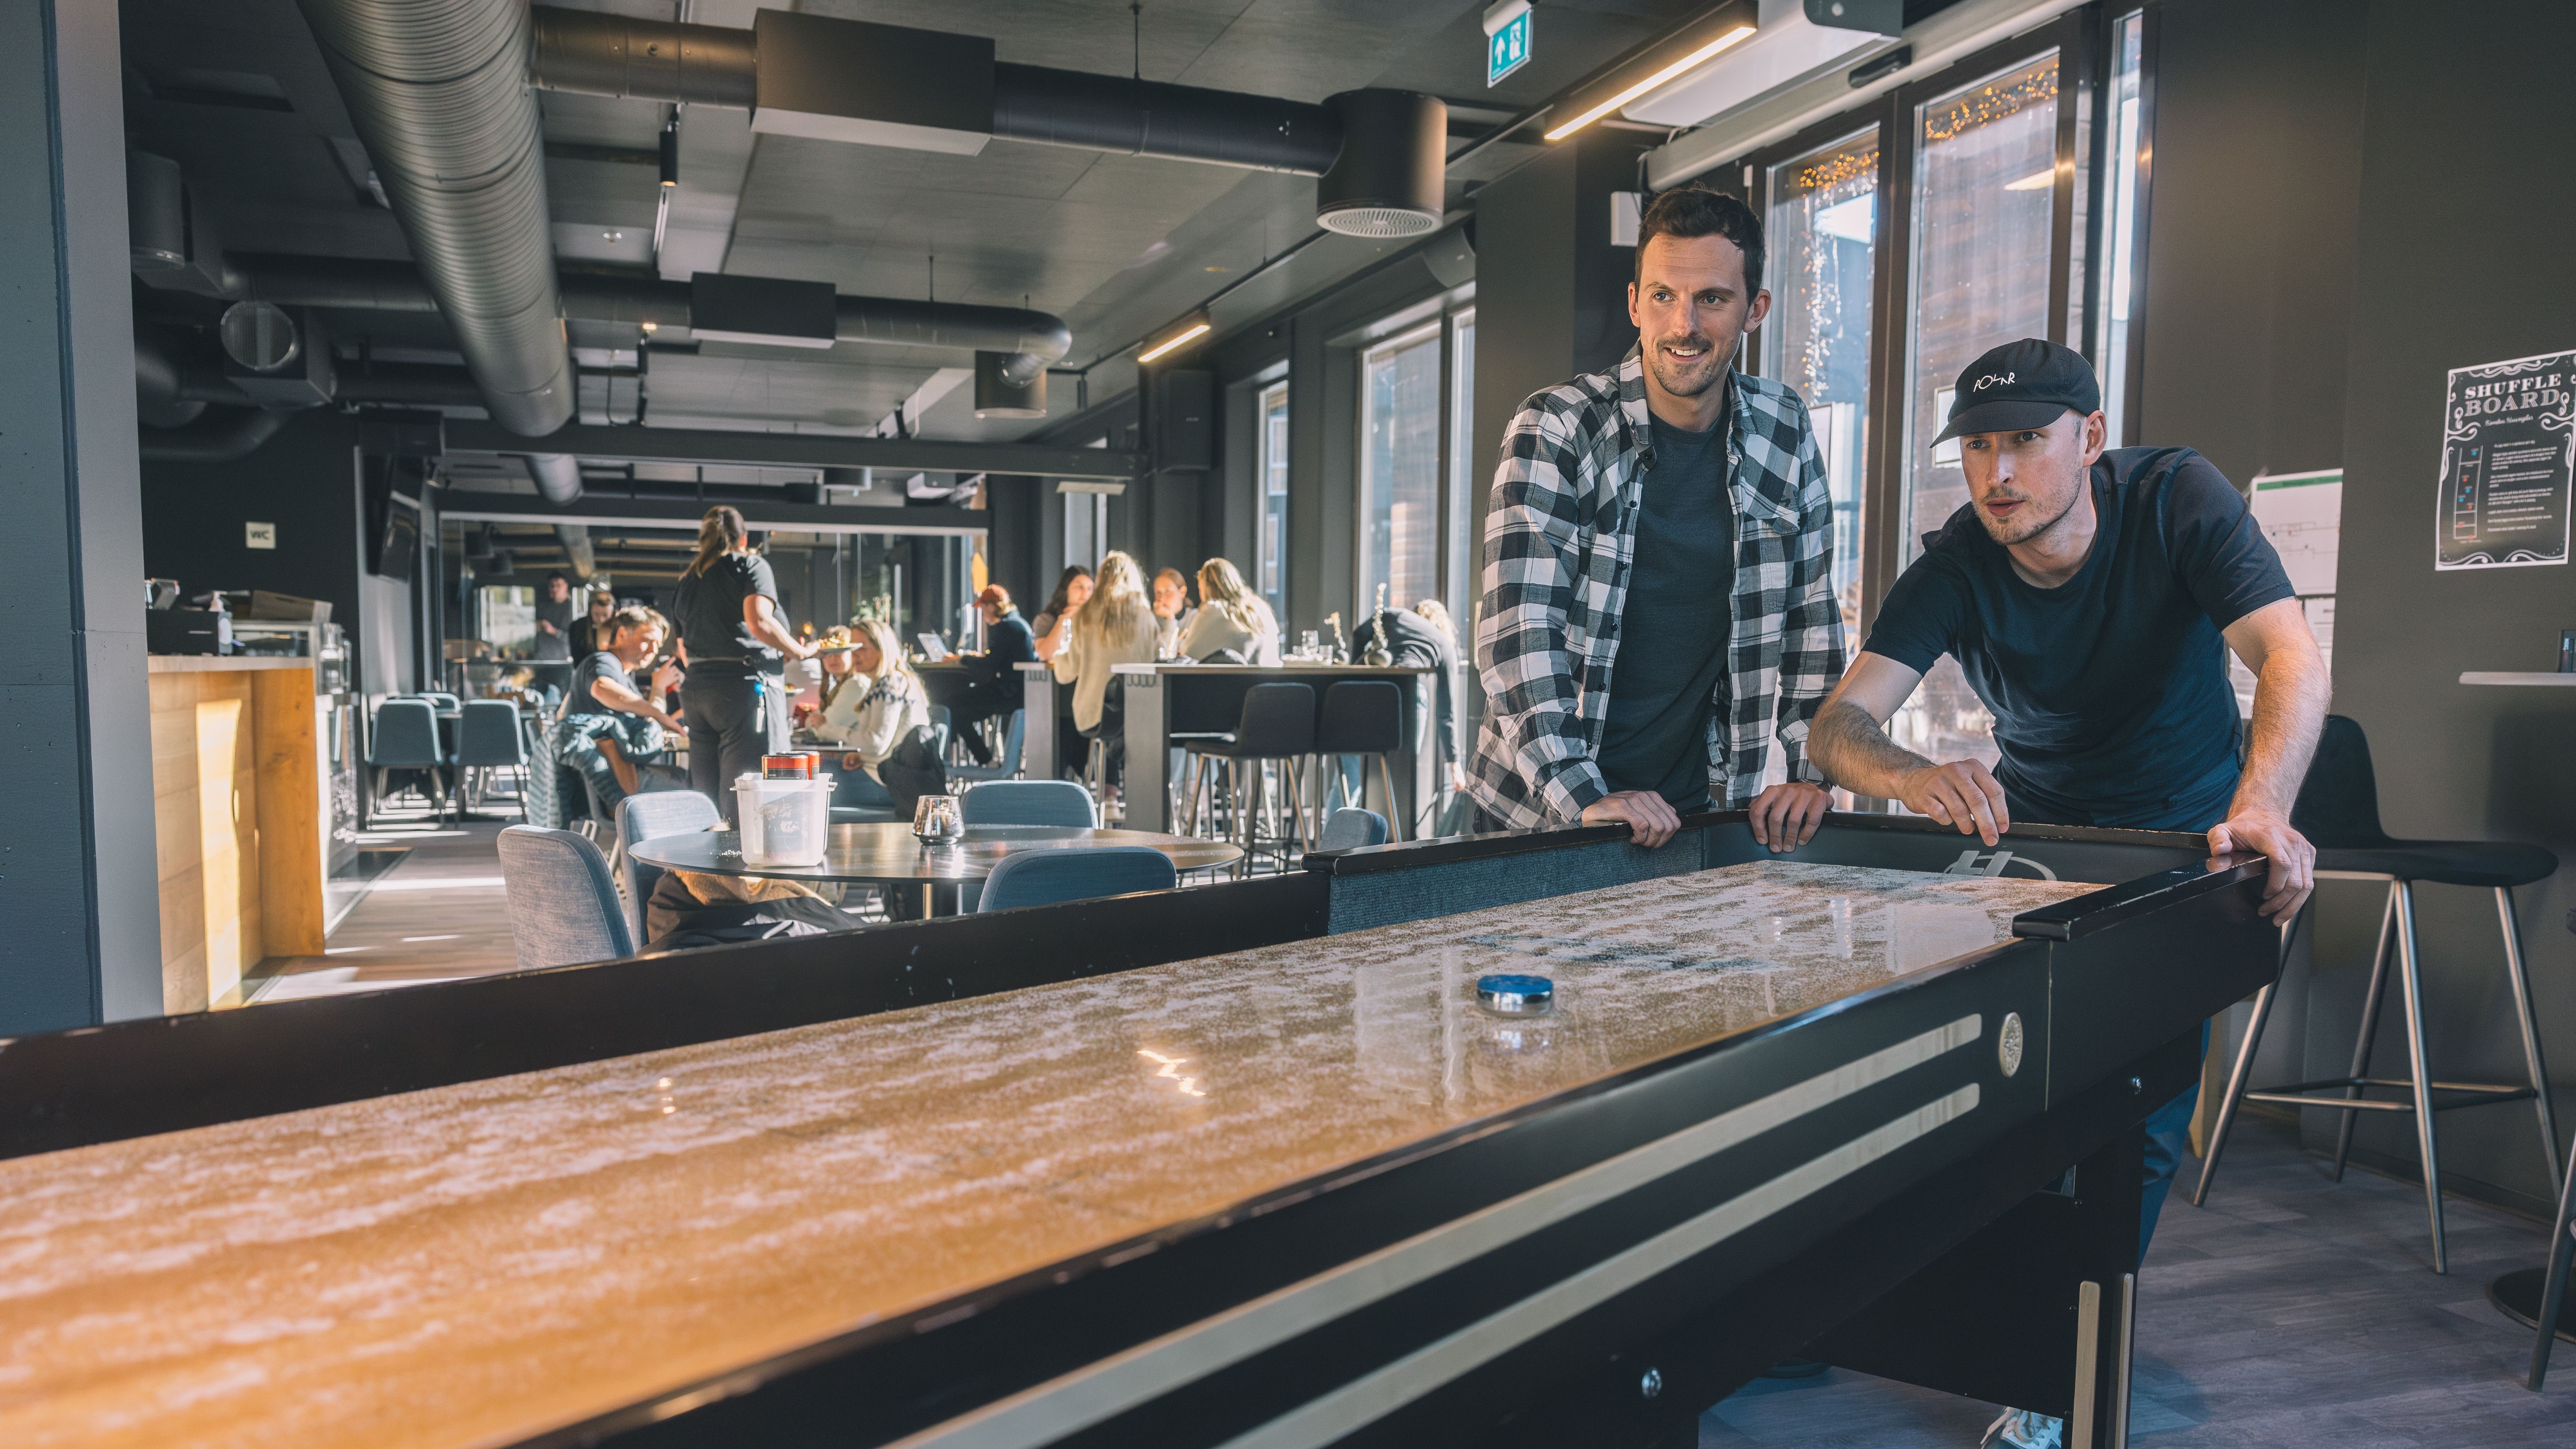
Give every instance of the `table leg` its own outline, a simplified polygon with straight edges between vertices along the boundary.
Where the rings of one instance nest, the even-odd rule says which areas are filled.
[[[1169,704],[1171,692],[1159,674],[1124,674],[1124,731],[1126,750],[1122,791],[1124,806],[1123,829],[1169,834],[1168,784]]]

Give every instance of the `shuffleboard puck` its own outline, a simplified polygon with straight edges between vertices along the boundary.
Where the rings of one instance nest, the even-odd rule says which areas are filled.
[[[1477,982],[1479,1003],[1491,1010],[1506,1014],[1522,1015],[1542,1013],[1551,1009],[1553,997],[1553,981],[1543,976],[1515,974],[1499,974],[1480,977]]]

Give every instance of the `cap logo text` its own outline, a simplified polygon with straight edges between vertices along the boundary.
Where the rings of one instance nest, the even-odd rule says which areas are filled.
[[[1972,385],[1971,392],[1981,391],[1989,386],[1998,383],[2009,384],[2016,381],[2016,373],[2005,373],[2007,374],[1982,376]]]

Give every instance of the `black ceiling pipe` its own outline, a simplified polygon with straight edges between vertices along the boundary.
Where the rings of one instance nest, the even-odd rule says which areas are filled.
[[[174,429],[144,429],[139,438],[138,451],[142,461],[210,463],[231,462],[248,456],[281,429],[292,416],[289,411],[251,408],[212,412],[187,427]]]
[[[1326,106],[1100,74],[999,63],[993,66],[993,135],[1019,141],[1320,176],[1331,168],[1344,143],[1342,121]]]

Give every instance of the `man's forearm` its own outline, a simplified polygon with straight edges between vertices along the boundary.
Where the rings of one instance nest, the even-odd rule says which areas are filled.
[[[1906,773],[1931,766],[1932,762],[1895,744],[1868,712],[1851,702],[1830,700],[1819,711],[1808,732],[1808,756],[1820,767],[1830,782],[1860,796],[1894,799],[1901,796],[1899,781]]]
[[[2262,808],[2286,820],[2291,813],[2321,730],[2330,690],[2322,660],[2313,653],[2274,650],[2258,676],[2248,750],[2230,812],[2231,816]]]

